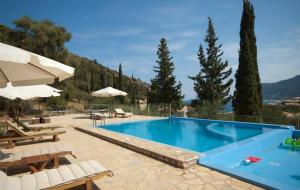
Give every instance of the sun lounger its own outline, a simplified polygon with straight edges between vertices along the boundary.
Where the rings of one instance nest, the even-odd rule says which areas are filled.
[[[25,122],[18,120],[18,121],[15,119],[13,120],[26,130],[31,131],[49,130],[53,130],[59,128],[63,128],[59,126],[54,126],[44,125],[43,127],[43,124],[37,126],[35,125],[29,125]]]
[[[45,146],[41,146],[32,148],[23,149],[19,151],[12,151],[4,150],[0,151],[0,168],[5,168],[6,170],[10,167],[21,165],[25,165],[31,169],[32,173],[40,171],[44,169],[45,167],[49,162],[49,161],[53,161],[55,169],[59,166],[59,158],[68,155],[72,155],[75,159],[76,157],[73,152],[73,148],[69,145],[60,143],[61,144],[54,144]]]
[[[132,115],[133,114],[129,112],[125,112],[120,108],[116,108],[115,111],[115,115],[118,116],[127,117],[131,117]]]
[[[8,148],[12,148],[15,146],[15,142],[18,141],[23,141],[30,140],[41,139],[44,137],[48,136],[52,136],[53,137],[53,141],[58,141],[58,135],[65,133],[65,132],[66,131],[57,129],[53,130],[43,130],[35,132],[36,131],[25,131],[19,126],[17,124],[10,121],[6,121],[5,123],[7,126],[9,130],[7,131],[6,135],[2,136],[0,136],[0,143],[3,142],[8,142],[7,147]]]
[[[65,165],[55,169],[46,170],[31,174],[24,175],[19,177],[7,176],[4,172],[0,171],[0,184],[1,190],[35,190],[39,189],[52,190],[56,190],[67,189],[79,186],[85,184],[87,190],[93,190],[93,180],[95,180],[105,176],[113,176],[112,170],[108,170],[95,161],[91,160],[89,161],[83,161],[77,164]]]

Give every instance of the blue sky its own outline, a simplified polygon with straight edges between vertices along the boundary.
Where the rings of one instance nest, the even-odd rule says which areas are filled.
[[[66,28],[72,35],[72,40],[65,45],[72,52],[92,59],[96,59],[101,63],[113,69],[117,69],[119,63],[122,63],[125,74],[136,76],[147,82],[154,76],[153,67],[155,63],[157,46],[161,37],[165,37],[168,42],[170,51],[176,68],[174,74],[183,84],[183,90],[186,100],[195,96],[193,89],[193,83],[186,75],[195,75],[200,69],[197,57],[197,50],[204,37],[207,27],[207,16],[212,17],[219,40],[223,44],[224,58],[228,60],[234,74],[238,64],[239,34],[239,27],[242,9],[242,0],[153,0],[149,1],[143,0],[92,0],[86,1],[72,0],[28,0],[24,1],[12,0],[1,0],[0,23],[12,26],[12,21],[25,15],[37,20],[48,19]],[[262,82],[272,82],[292,77],[300,73],[300,0],[251,0],[255,7],[256,17],[256,31],[258,51],[259,67]]]

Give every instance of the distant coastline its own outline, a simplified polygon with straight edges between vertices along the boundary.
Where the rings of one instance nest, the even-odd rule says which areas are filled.
[[[288,100],[271,100],[265,99],[267,100],[263,100],[263,104],[266,105],[275,105],[281,103],[285,101],[290,101]],[[232,103],[231,101],[229,102],[225,105],[224,110],[226,112],[232,112],[233,110]],[[189,105],[191,104],[192,100],[193,99],[188,99],[190,100],[184,100],[184,104]]]

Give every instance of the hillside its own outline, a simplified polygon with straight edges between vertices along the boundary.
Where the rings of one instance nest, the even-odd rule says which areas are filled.
[[[147,94],[149,86],[148,84],[132,76],[121,75],[116,71],[110,68],[104,66],[96,60],[92,60],[73,53],[67,50],[65,46],[65,43],[71,40],[71,34],[64,27],[55,25],[56,24],[48,20],[36,21],[28,17],[22,17],[14,22],[15,27],[11,28],[0,24],[0,42],[12,45],[44,56],[58,61],[71,66],[75,68],[75,72],[74,77],[55,84],[53,86],[63,90],[64,99],[68,101],[82,102],[103,102],[111,100],[98,99],[91,96],[91,92],[97,90],[110,86],[124,91],[128,93],[127,97],[123,98],[115,98],[125,103],[135,104],[138,99],[144,99]]]
[[[294,77],[289,79],[273,83],[262,83],[262,91],[263,99],[274,100],[284,99],[288,99],[300,96],[300,75],[298,75]]]

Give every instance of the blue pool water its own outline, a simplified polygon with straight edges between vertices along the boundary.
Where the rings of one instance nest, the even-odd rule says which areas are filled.
[[[108,125],[102,128],[116,132],[122,133],[146,139],[199,152],[204,153],[204,156],[199,159],[199,164],[228,174],[263,187],[269,189],[283,189],[300,190],[300,149],[297,149],[284,146],[284,141],[287,137],[300,138],[300,131],[296,131],[292,128],[288,128],[279,126],[245,123],[194,119],[172,118],[146,121],[130,122]],[[249,156],[253,156],[261,158],[260,162],[249,164],[244,164],[243,160]]]
[[[242,164],[238,166],[231,168],[234,170],[231,172],[237,171],[237,172],[241,171],[242,172],[249,173],[256,176],[256,178],[261,178],[263,183],[267,183],[268,180],[272,180],[271,184],[275,182],[277,183],[277,187],[281,189],[300,189],[300,151],[295,149],[288,149],[280,145],[277,147],[265,152],[260,155],[259,156],[263,159],[258,163],[247,165]]]
[[[150,140],[195,151],[199,152],[203,152],[251,137],[274,130],[271,126],[269,126],[231,122],[226,122],[207,120],[194,119],[173,118],[154,120],[147,121],[130,122],[108,125],[103,128],[113,131],[130,135]]]
[[[284,144],[285,139],[292,136],[293,130],[279,129],[272,132],[261,136],[253,137],[242,142],[236,143],[216,149],[207,152],[207,156],[199,160],[200,164],[216,169],[220,171],[234,175],[238,177],[262,186],[268,189],[268,188],[294,190],[300,189],[300,149],[288,147]],[[262,159],[258,163],[246,164],[242,161],[249,156],[254,156]]]

